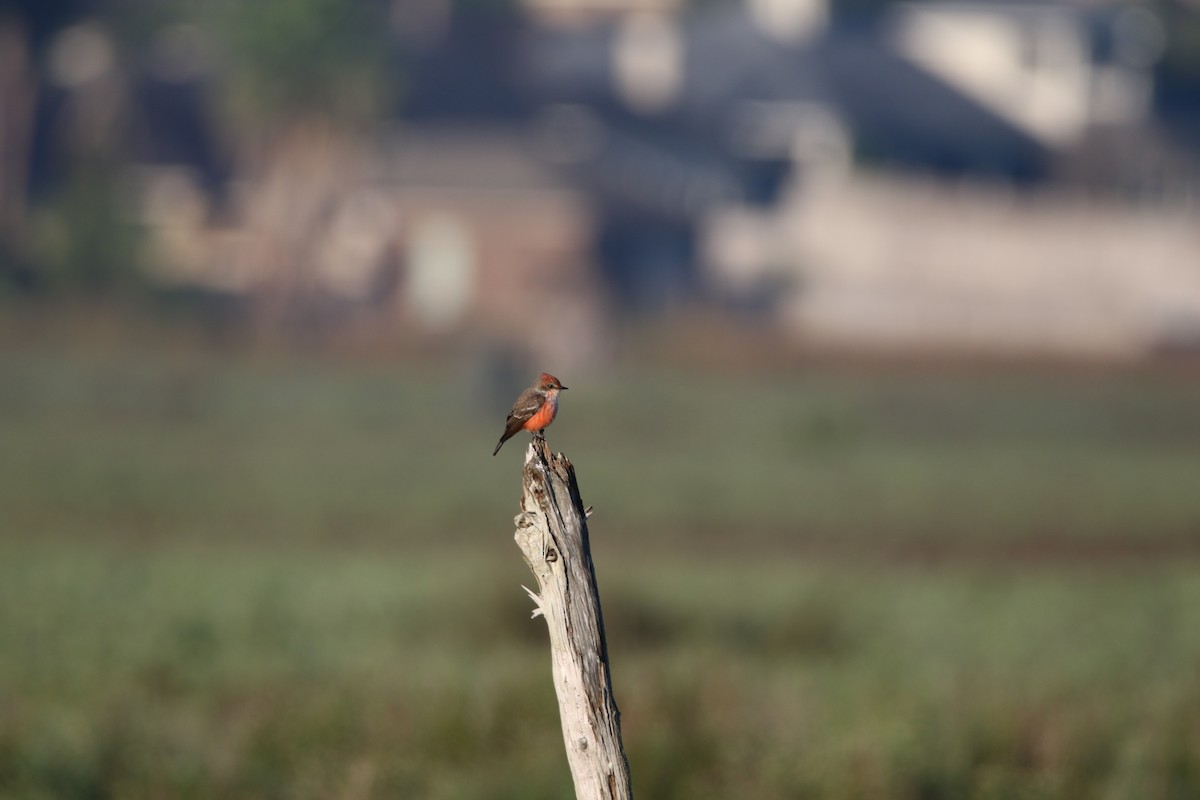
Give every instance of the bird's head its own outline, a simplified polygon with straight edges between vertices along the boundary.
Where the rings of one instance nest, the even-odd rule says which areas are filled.
[[[541,373],[538,378],[538,388],[544,391],[557,390],[565,390],[570,388],[562,385],[558,378],[547,373]]]

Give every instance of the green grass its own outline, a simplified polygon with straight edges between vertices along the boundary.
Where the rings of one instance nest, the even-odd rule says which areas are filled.
[[[1068,572],[987,568],[823,567],[792,559],[732,564],[704,559],[662,564],[621,557],[600,562],[617,692],[636,784],[646,797],[1190,797],[1200,790],[1200,573],[1187,567]],[[28,544],[5,546],[0,574],[3,721],[0,725],[0,783],[8,796],[337,797],[361,780],[363,796],[464,797],[561,797],[569,791],[541,624],[528,618],[520,570],[470,557],[308,546],[285,552],[245,545],[144,547]]]
[[[633,372],[590,385],[579,375],[550,441],[575,458],[589,500],[601,511],[612,536],[629,540],[720,543],[736,530],[739,540],[759,543],[828,542],[874,548],[883,543],[1010,544],[1016,541],[1194,541],[1200,529],[1200,492],[1193,491],[1200,464],[1200,383],[1162,379],[1037,380],[1015,377],[884,377],[799,374],[774,378]],[[483,396],[476,385],[455,374],[299,361],[221,360],[197,356],[87,357],[33,352],[0,355],[0,438],[0,501],[15,532],[142,536],[421,539],[430,533],[467,539],[495,530],[497,517],[513,507],[512,461],[519,460],[523,442],[512,441],[496,459],[488,458],[509,398]],[[637,414],[627,407],[631,389],[640,395]]]
[[[870,375],[828,372],[764,378],[630,370],[593,384],[575,375],[550,441],[576,461],[585,500],[596,505],[592,536],[634,786],[641,798],[1188,798],[1200,796],[1200,563],[1200,385],[1170,378]],[[508,398],[485,397],[468,377],[454,372],[190,353],[92,354],[46,349],[0,354],[0,798],[559,798],[571,795],[541,621],[528,619],[527,573],[511,540],[521,442],[490,456]],[[643,396],[644,413],[631,419],[621,404],[631,386]]]

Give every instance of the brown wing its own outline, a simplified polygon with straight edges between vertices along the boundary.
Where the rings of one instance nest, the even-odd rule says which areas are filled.
[[[522,392],[518,397],[506,419],[505,430],[493,453],[495,456],[503,443],[517,433],[522,427],[541,407],[545,401],[545,394],[535,387],[531,387]]]

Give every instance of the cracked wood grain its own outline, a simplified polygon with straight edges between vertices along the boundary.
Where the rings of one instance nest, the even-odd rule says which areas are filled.
[[[553,678],[559,705],[563,734],[577,800],[625,800],[632,797],[628,765],[622,744],[619,713],[612,692],[607,646],[586,521],[592,510],[584,508],[571,462],[562,455],[549,452],[544,441],[536,441],[528,447],[523,474],[522,512],[515,519],[517,529],[514,538],[538,584],[537,593],[525,588],[536,604],[532,616],[545,618],[550,638]]]

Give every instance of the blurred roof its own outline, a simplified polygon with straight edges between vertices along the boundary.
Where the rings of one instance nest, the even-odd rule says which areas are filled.
[[[889,41],[885,22],[836,21],[806,41],[790,43],[766,36],[743,5],[719,5],[680,18],[677,30],[683,56],[679,92],[671,105],[652,115],[634,114],[620,98],[612,67],[617,27],[610,25],[576,31],[542,30],[525,58],[530,83],[542,101],[585,103],[613,123],[632,128],[667,130],[685,140],[726,149],[748,102],[819,104],[833,111],[852,132],[860,154],[870,159],[906,161],[949,172],[973,170],[1002,173],[1019,178],[1040,175],[1049,154],[1043,144],[975,99],[900,54]],[[929,7],[1015,15],[1033,20],[1065,15],[1080,22],[1097,59],[1112,45],[1099,14],[1063,4],[961,4],[933,4]]]

